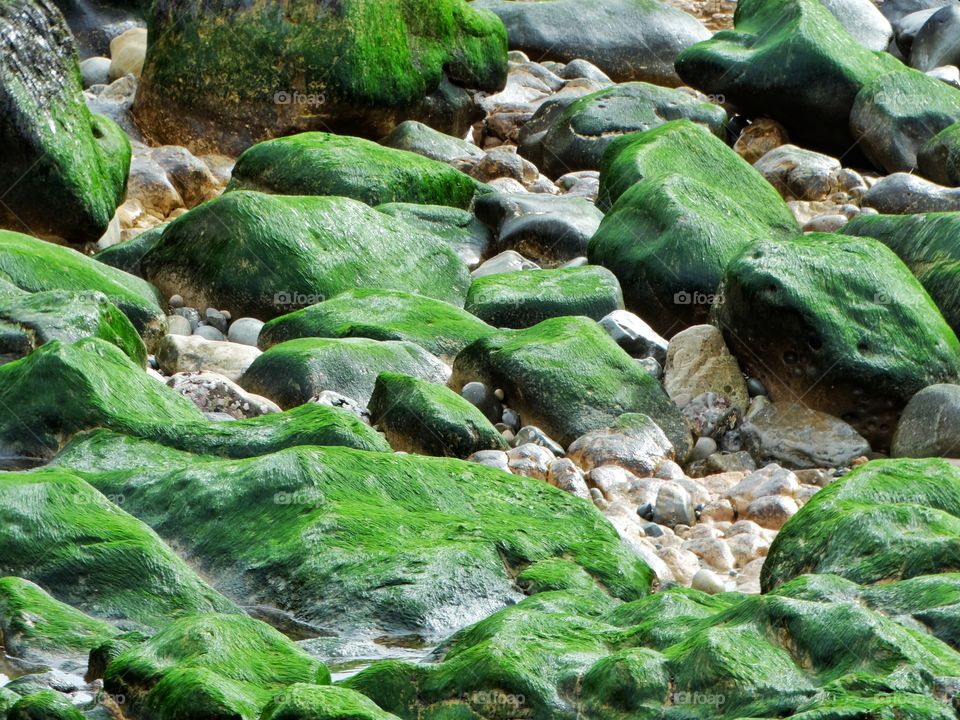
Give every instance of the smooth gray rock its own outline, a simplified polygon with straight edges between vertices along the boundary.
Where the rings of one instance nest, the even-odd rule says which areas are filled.
[[[679,524],[692,525],[696,523],[695,505],[689,492],[677,483],[671,482],[665,482],[660,485],[653,508],[653,522],[673,528]]]
[[[956,65],[960,60],[960,6],[948,5],[935,12],[924,24],[916,35],[911,45],[910,58],[910,66],[923,71],[928,71],[944,65]]]
[[[635,314],[625,310],[615,310],[600,320],[599,324],[611,337],[622,348],[632,356],[639,358],[649,357],[655,360],[661,368],[665,364],[668,345],[668,341],[657,333],[643,320]]]
[[[909,401],[901,416],[892,442],[891,453],[892,457],[960,457],[960,386],[949,384],[934,384],[920,391]]]
[[[227,337],[230,342],[256,347],[260,332],[264,324],[261,320],[249,317],[242,317],[234,321],[230,324]]]
[[[805,408],[801,404],[788,401],[774,403],[764,398],[755,398],[740,430],[744,445],[760,466],[775,462],[786,468],[801,469],[849,466],[853,460],[870,452],[870,444],[848,424],[840,419],[827,414]]]
[[[474,161],[483,157],[484,153],[480,148],[467,141],[454,137],[433,129],[415,120],[409,120],[400,124],[380,142],[385,146],[408,151],[439,161],[455,164],[459,161]]]
[[[507,272],[517,272],[525,270],[540,269],[540,266],[516,252],[512,250],[506,250],[491,258],[480,265],[470,274],[473,279],[487,275],[496,274]]]
[[[491,229],[495,236],[494,247],[497,252],[513,250],[532,260],[542,267],[555,267],[576,257],[585,255],[588,242],[599,226],[604,214],[590,201],[580,197],[558,196],[539,194],[516,194],[496,192],[480,196],[475,203],[474,211],[477,217]]]
[[[893,36],[893,29],[891,24],[870,0],[820,0],[825,7],[831,12],[851,35],[861,44],[874,51],[883,51],[887,49]]]
[[[608,0],[585,3],[580,0],[546,0],[538,3],[508,0],[476,0],[472,6],[489,9],[499,15],[507,29],[510,48],[522,50],[534,59],[567,62],[580,58],[588,60],[617,82],[640,80],[675,87],[681,83],[674,69],[674,59],[681,50],[710,36],[709,31],[694,18],[679,10],[653,0]]]
[[[942,186],[913,174],[898,172],[883,178],[867,191],[862,199],[864,207],[875,208],[880,214],[898,214],[955,211],[960,210],[960,188],[950,188]]]
[[[111,62],[109,58],[96,56],[88,58],[84,60],[80,63],[80,69],[84,90],[96,84],[109,84],[109,71]]]

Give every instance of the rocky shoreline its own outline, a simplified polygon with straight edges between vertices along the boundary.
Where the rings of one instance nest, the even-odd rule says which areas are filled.
[[[960,256],[958,11],[938,0],[605,0],[231,3],[224,0],[27,0],[0,5],[0,536],[0,716],[13,720],[372,720],[657,719],[940,720],[960,715],[960,308],[955,279]]]

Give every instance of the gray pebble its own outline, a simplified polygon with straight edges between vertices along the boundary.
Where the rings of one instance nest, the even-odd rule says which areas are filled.
[[[211,341],[225,341],[226,337],[221,331],[214,327],[209,325],[199,325],[194,332],[195,335]]]
[[[229,324],[228,339],[232,342],[256,347],[260,333],[264,323],[256,318],[242,317]]]

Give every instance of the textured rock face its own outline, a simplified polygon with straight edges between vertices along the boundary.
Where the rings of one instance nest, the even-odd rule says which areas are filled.
[[[184,145],[195,151],[220,151],[236,154],[260,140],[304,130],[327,129],[380,138],[405,119],[418,119],[456,135],[463,135],[472,119],[467,89],[490,91],[501,89],[506,78],[506,33],[495,16],[477,10],[461,0],[421,0],[411,3],[394,0],[372,3],[355,0],[244,3],[242,8],[227,0],[162,0],[154,5],[150,20],[147,56],[134,112],[145,133],[159,142]]]
[[[90,114],[83,100],[76,48],[60,12],[50,0],[29,0],[0,3],[0,156],[2,160],[0,167],[0,226],[80,243],[97,240],[104,233],[117,205],[123,200],[130,161],[130,148],[127,139],[111,120]]]
[[[716,307],[714,316],[733,353],[740,358],[749,374],[762,380],[775,400],[797,401],[846,420],[877,449],[888,447],[900,411],[913,394],[932,382],[950,382],[960,374],[960,344],[927,293],[898,258],[877,240],[814,233],[785,242],[759,242],[731,262],[723,282],[724,303]]]

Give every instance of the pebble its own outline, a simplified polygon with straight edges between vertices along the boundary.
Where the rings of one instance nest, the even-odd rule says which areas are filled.
[[[171,308],[176,309],[183,308],[185,303],[183,298],[180,294],[175,294],[169,298],[169,304]]]
[[[177,335],[188,336],[193,334],[193,328],[190,321],[186,318],[180,315],[172,315],[167,316],[168,334]]]
[[[506,452],[498,450],[483,450],[470,455],[467,459],[468,461],[495,468],[507,472],[511,472],[509,465],[509,460]]]
[[[691,455],[691,461],[703,460],[715,453],[717,450],[717,445],[716,441],[709,437],[702,437],[697,440]]]
[[[553,440],[542,430],[536,426],[528,425],[521,428],[516,435],[516,445],[522,445],[532,443],[543,447],[549,450],[557,457],[562,457],[565,453],[563,447]]]
[[[221,342],[226,341],[226,337],[222,331],[211,325],[201,324],[194,330],[194,335],[201,337],[207,340]]]
[[[261,330],[264,324],[261,320],[249,317],[242,317],[230,323],[227,335],[229,341],[235,343],[256,347]]]
[[[479,409],[490,422],[494,424],[500,422],[503,412],[503,407],[493,391],[487,386],[480,382],[470,382],[463,386],[460,393],[463,398]]]

